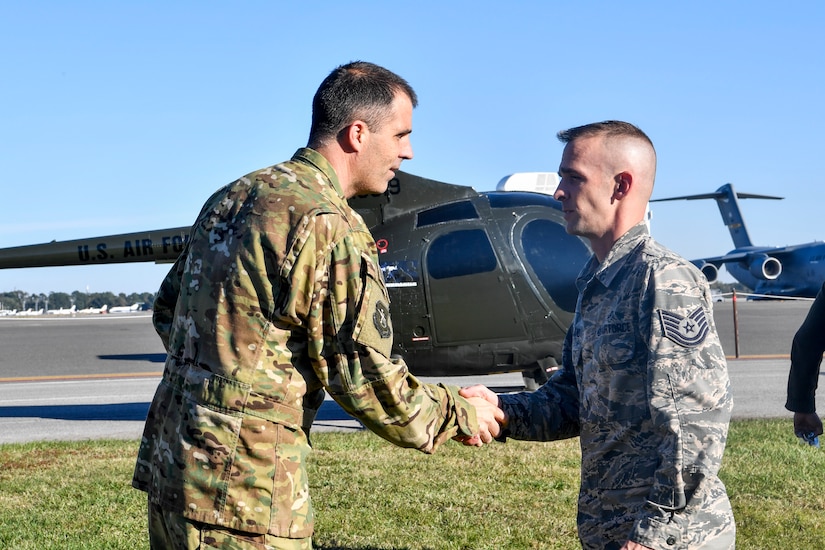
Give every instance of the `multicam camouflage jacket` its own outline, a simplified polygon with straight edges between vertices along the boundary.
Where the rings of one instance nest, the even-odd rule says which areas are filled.
[[[301,148],[290,161],[249,174],[218,191],[208,200],[194,225],[188,247],[162,284],[155,303],[154,323],[169,352],[163,376],[150,408],[135,468],[133,486],[149,493],[150,501],[195,521],[253,533],[267,533],[281,537],[304,538],[312,535],[313,517],[305,468],[309,428],[326,390],[347,411],[375,433],[398,445],[429,452],[454,435],[469,435],[479,431],[474,409],[457,392],[458,388],[424,384],[411,375],[402,361],[390,358],[392,338],[387,292],[379,269],[374,241],[360,216],[348,206],[331,165],[316,151]]]
[[[577,284],[580,293],[575,316],[564,345],[562,369],[536,392],[500,396],[501,405],[510,420],[504,435],[517,439],[552,440],[579,435],[582,453],[578,522],[580,539],[584,548],[620,548],[628,539],[655,549],[734,548],[735,524],[724,486],[717,475],[723,455],[732,405],[726,362],[715,328],[708,285],[702,274],[689,263],[652,240],[642,222],[619,239],[601,265],[594,256],[581,272]]]

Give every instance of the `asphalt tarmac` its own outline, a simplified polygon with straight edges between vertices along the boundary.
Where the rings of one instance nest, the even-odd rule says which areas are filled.
[[[151,325],[151,317],[145,313],[80,317],[0,318],[0,443],[52,440],[74,440],[108,438],[132,439],[140,436],[145,416],[163,367],[164,350]],[[731,301],[714,304],[714,318],[727,356],[735,404],[733,418],[775,417],[791,419],[791,414],[783,408],[789,363],[788,355],[793,334],[806,315],[811,302],[748,302],[740,300],[736,303],[736,315]],[[519,373],[508,373],[488,376],[423,378],[425,381],[464,385],[482,383],[500,391],[517,391],[523,382]],[[322,407],[314,425],[313,430],[361,430],[361,425],[328,399]]]

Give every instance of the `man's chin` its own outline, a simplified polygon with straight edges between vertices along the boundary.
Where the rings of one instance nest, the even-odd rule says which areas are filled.
[[[576,224],[568,222],[565,226],[566,232],[571,235],[579,236],[583,236],[581,231]]]
[[[365,186],[357,191],[356,196],[380,195],[385,193],[388,187],[388,181],[382,185],[377,185]]]

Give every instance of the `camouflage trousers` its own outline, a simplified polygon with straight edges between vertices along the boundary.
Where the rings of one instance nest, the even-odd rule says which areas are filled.
[[[300,539],[281,538],[266,534],[256,534],[220,528],[216,526],[190,521],[182,516],[164,510],[156,505],[148,503],[148,527],[151,550],[312,550],[311,537]]]

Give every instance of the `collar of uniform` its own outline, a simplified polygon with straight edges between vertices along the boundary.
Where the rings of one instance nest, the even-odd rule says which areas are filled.
[[[337,175],[332,166],[326,158],[318,152],[310,148],[305,147],[297,150],[293,156],[292,160],[312,165],[325,176],[328,181],[339,197],[345,198],[340,185]]]
[[[631,252],[649,236],[649,232],[646,223],[642,221],[635,225],[616,241],[603,262],[599,264],[594,254],[586,265],[576,283],[580,291],[590,280],[595,279],[601,282],[605,287],[609,287],[612,281],[621,270],[630,256]]]

